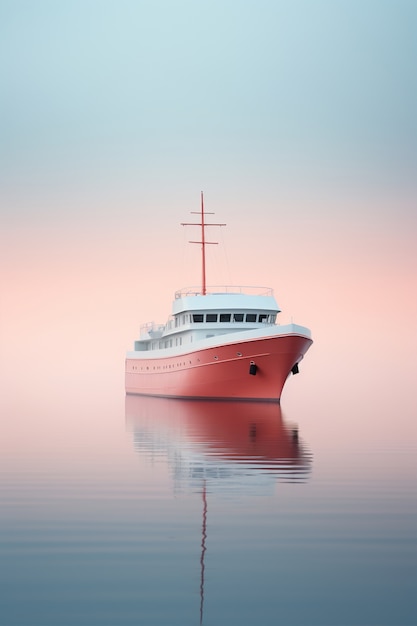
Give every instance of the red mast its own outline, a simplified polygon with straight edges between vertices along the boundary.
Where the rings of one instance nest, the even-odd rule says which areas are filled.
[[[184,226],[186,225],[201,226],[201,241],[189,241],[189,243],[201,244],[202,258],[202,289],[201,291],[202,295],[206,295],[206,267],[205,250],[205,246],[209,244],[212,245],[217,245],[217,242],[206,241],[205,236],[205,230],[206,226],[224,226],[227,224],[221,223],[205,223],[204,219],[206,215],[210,215],[215,213],[205,212],[204,207],[204,202],[203,193],[201,190],[201,208],[200,212],[196,212],[192,211],[191,214],[200,214],[201,221],[198,223],[180,223]]]

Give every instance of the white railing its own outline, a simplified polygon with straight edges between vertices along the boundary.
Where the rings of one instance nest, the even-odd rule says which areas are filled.
[[[243,295],[269,296],[273,296],[273,289],[268,287],[248,286],[211,286],[206,288],[206,295],[242,294]],[[196,287],[186,287],[175,292],[175,299],[202,295],[201,292],[201,287]]]
[[[146,333],[146,332],[150,334],[155,333],[161,333],[165,330],[165,325],[161,324],[157,324],[153,322],[148,322],[146,323],[145,323],[140,326],[140,330],[141,334]]]

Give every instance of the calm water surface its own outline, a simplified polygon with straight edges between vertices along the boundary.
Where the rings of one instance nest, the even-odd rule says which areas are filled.
[[[377,375],[371,380],[364,369],[355,376],[355,400],[347,392],[346,379],[333,372],[328,380],[315,366],[314,354],[302,373],[288,381],[281,407],[269,404],[180,401],[123,396],[122,363],[113,363],[103,385],[98,383],[93,366],[68,372],[72,390],[52,376],[51,384],[23,389],[7,380],[2,392],[0,622],[4,626],[186,625],[272,624],[317,626],[415,626],[417,622],[416,593],[417,567],[416,445],[413,396],[406,383],[388,398]],[[98,373],[102,375],[109,359]]]

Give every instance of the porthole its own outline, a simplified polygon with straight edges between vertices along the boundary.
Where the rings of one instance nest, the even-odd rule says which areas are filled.
[[[237,356],[240,357],[242,356],[242,353],[241,352],[237,352]]]

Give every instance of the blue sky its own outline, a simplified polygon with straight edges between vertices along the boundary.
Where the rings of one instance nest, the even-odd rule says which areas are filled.
[[[405,0],[325,1],[173,1],[100,1],[41,2],[2,2],[0,6],[2,99],[1,104],[1,150],[3,187],[12,195],[2,210],[21,213],[13,203],[27,185],[27,192],[39,193],[39,185],[78,195],[80,187],[92,193],[100,186],[110,194],[125,193],[121,188],[149,193],[164,184],[175,194],[187,188],[198,194],[200,187],[230,190],[295,186],[346,185],[361,184],[413,186],[417,162],[417,36],[417,3]]]

